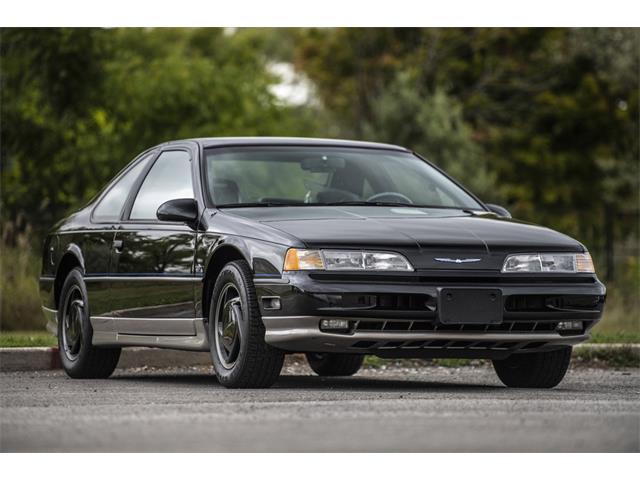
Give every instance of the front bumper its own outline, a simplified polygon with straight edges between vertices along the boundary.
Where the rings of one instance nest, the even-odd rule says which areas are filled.
[[[517,351],[542,351],[579,343],[589,338],[589,331],[602,316],[606,292],[604,285],[593,275],[542,277],[505,276],[495,272],[442,272],[420,272],[410,275],[343,275],[296,272],[277,279],[256,278],[255,282],[266,332],[265,342],[284,350],[301,352],[362,353],[393,357],[503,358]],[[501,323],[452,325],[441,323],[437,309],[438,289],[452,286],[470,288],[498,288],[502,292],[503,314]],[[349,320],[349,330],[338,333],[320,330],[320,321],[327,318]],[[575,331],[561,331],[557,329],[558,322],[582,321],[582,328]],[[279,299],[280,308],[274,309],[273,297]]]
[[[550,350],[560,346],[577,344],[589,338],[587,334],[563,336],[558,333],[506,333],[416,332],[354,332],[346,334],[324,332],[319,329],[320,320],[327,317],[300,316],[296,317],[263,317],[266,327],[266,342],[281,349],[305,352],[344,353],[366,353],[380,356],[401,357],[502,358],[516,351],[533,351]],[[348,320],[371,321],[368,319],[354,319],[350,316]]]

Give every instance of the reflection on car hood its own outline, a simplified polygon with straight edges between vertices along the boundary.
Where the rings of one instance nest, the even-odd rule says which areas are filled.
[[[581,244],[570,237],[546,228],[489,215],[477,216],[455,209],[433,209],[389,207],[346,206],[328,207],[288,207],[227,209],[225,213],[239,216],[268,225],[295,237],[311,248],[362,248],[398,251],[404,253],[417,268],[450,268],[499,269],[506,254],[512,252],[567,251],[582,252],[583,248]]]

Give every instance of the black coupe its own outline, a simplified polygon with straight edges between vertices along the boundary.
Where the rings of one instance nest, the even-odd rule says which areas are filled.
[[[268,387],[278,379],[285,353],[304,352],[312,369],[319,375],[353,375],[361,367],[364,356],[427,358],[490,358],[501,381],[511,387],[553,387],[561,381],[569,365],[572,346],[587,339],[589,331],[602,315],[606,290],[595,274],[590,255],[581,243],[554,230],[513,220],[504,208],[484,203],[436,167],[408,149],[392,145],[350,141],[291,138],[207,138],[166,142],[141,153],[89,204],[57,224],[47,236],[44,247],[40,289],[49,328],[57,333],[62,366],[72,378],[107,377],[115,370],[122,346],[146,346],[210,352],[219,383],[229,387]]]

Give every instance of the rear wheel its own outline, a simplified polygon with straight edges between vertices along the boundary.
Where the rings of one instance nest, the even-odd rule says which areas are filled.
[[[493,366],[500,380],[508,387],[523,388],[552,388],[559,384],[565,376],[570,363],[572,348],[568,346],[560,349],[547,352],[526,353],[514,354],[503,360],[493,360]]]
[[[96,348],[91,344],[93,333],[90,321],[88,298],[81,270],[75,267],[68,275],[62,287],[58,312],[58,344],[61,363],[66,373],[73,378],[107,378],[112,374],[118,364],[121,348]]]
[[[364,355],[358,354],[346,354],[312,353],[306,353],[308,363],[313,371],[320,376],[351,376],[358,372],[363,363]]]
[[[265,388],[271,386],[278,379],[284,360],[284,352],[265,343],[265,330],[261,317],[253,284],[251,271],[246,261],[232,261],[223,268],[217,279],[212,292],[209,313],[209,334],[210,350],[215,371],[220,384],[230,388]]]

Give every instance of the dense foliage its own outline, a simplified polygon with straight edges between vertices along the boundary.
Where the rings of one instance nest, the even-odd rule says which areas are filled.
[[[4,29],[1,36],[2,62],[2,162],[3,219],[32,225],[39,234],[67,212],[93,196],[100,187],[139,152],[158,143],[172,139],[202,136],[298,134],[310,132],[304,126],[304,111],[279,105],[268,87],[276,80],[266,69],[267,59],[253,42],[242,37],[225,35],[222,30],[140,29],[105,30],[97,29]]]
[[[637,29],[147,29],[4,29],[0,30],[1,160],[3,245],[17,246],[21,233],[33,232],[30,238],[36,249],[44,231],[67,212],[81,205],[137,153],[150,146],[174,138],[233,135],[303,135],[370,139],[402,144],[415,149],[456,176],[487,201],[502,203],[521,219],[544,224],[580,238],[595,255],[599,268],[637,303],[640,269],[638,262],[639,102],[640,34]],[[279,80],[271,67],[276,62],[293,64],[301,78],[312,84],[310,100],[299,105],[273,94]]]

